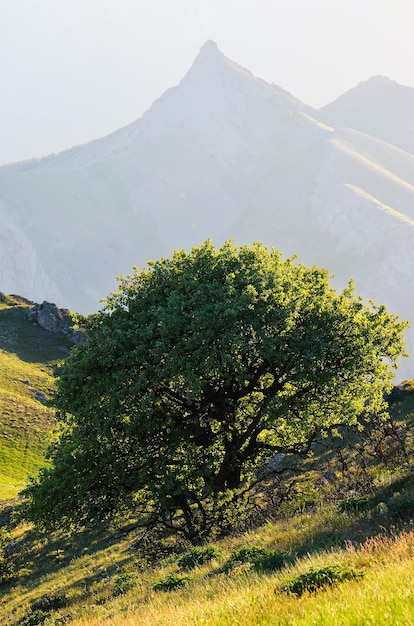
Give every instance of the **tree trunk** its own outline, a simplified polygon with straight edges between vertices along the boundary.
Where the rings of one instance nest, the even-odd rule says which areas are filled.
[[[231,490],[239,488],[241,481],[241,465],[236,452],[227,450],[220,468],[213,482],[215,493],[227,491],[225,490],[229,489]]]

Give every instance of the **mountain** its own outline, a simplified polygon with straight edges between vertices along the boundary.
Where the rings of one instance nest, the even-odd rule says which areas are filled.
[[[353,128],[375,136],[402,149],[414,153],[414,89],[397,83],[383,76],[375,76],[361,83],[341,96],[333,102],[319,110],[318,117],[331,126]]]
[[[300,261],[326,266],[335,276],[335,284],[341,288],[354,276],[358,292],[406,318],[413,317],[414,301],[410,288],[414,251],[414,154],[408,144],[389,143],[396,134],[408,138],[411,116],[388,119],[393,98],[389,97],[381,110],[381,99],[375,105],[376,126],[369,126],[369,112],[359,114],[364,123],[356,124],[357,111],[341,99],[317,112],[278,86],[266,83],[224,56],[213,42],[206,43],[179,85],[166,91],[140,119],[104,138],[47,158],[0,167],[0,289],[21,294],[34,300],[50,300],[81,312],[96,311],[100,298],[116,287],[115,275],[130,272],[134,265],[144,265],[148,259],[170,255],[173,249],[197,245],[210,236],[216,245],[231,237],[238,243],[260,240],[279,249],[286,255],[298,254]],[[384,81],[393,93],[412,93],[385,79],[368,81],[368,93],[379,93],[377,84]],[[363,85],[345,97],[362,102]],[[408,364],[399,375],[411,376],[413,366]]]

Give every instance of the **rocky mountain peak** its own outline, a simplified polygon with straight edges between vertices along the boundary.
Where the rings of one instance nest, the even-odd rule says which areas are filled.
[[[218,59],[222,59],[224,56],[219,49],[215,41],[211,40],[207,40],[200,49],[199,55],[195,60],[206,62],[213,62]]]
[[[361,87],[365,88],[372,87],[376,88],[377,87],[390,87],[398,85],[398,83],[385,76],[381,75],[374,75],[368,79],[359,83],[356,88],[357,89]]]
[[[224,55],[213,41],[206,41],[184,79],[159,97],[142,118],[105,138],[41,161],[0,169],[0,249],[0,283],[3,289],[17,291],[37,300],[66,303],[81,312],[95,311],[101,298],[116,288],[116,275],[128,273],[134,265],[142,266],[147,260],[171,255],[173,249],[189,248],[209,238],[217,245],[232,237],[237,244],[259,241],[278,248],[286,257],[297,253],[302,262],[328,267],[340,289],[354,276],[357,292],[412,320],[414,300],[409,288],[413,263],[414,185],[414,89],[401,86],[384,77],[372,77],[317,113],[280,87],[260,79]],[[33,313],[34,321],[53,327],[61,322],[53,317],[53,307],[42,304]]]
[[[247,77],[251,80],[258,81],[250,71],[229,59],[223,54],[214,41],[208,40],[201,48],[199,53],[188,71],[181,82],[181,84],[185,84],[189,82],[203,82],[208,81],[215,77],[216,79],[224,74],[230,76],[236,73],[239,77]],[[259,82],[266,84],[264,80]]]

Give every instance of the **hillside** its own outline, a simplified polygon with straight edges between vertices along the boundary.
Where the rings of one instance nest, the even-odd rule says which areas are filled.
[[[20,297],[0,294],[0,450],[2,461],[0,472],[0,625],[25,626],[68,624],[75,626],[122,626],[201,625],[241,626],[258,624],[347,626],[363,623],[410,626],[414,620],[413,533],[412,508],[414,500],[413,461],[414,386],[412,380],[394,389],[389,399],[391,422],[373,422],[363,434],[351,426],[314,445],[313,454],[298,473],[290,476],[283,473],[264,481],[262,495],[247,523],[236,528],[225,538],[213,537],[208,544],[194,546],[183,538],[138,530],[136,518],[120,519],[75,534],[37,531],[13,518],[14,496],[44,462],[44,453],[54,421],[53,414],[45,402],[53,391],[55,375],[63,358],[80,336],[73,331],[71,314],[48,303],[37,304]]]
[[[262,511],[248,529],[241,528],[228,537],[196,547],[178,538],[162,538],[134,530],[132,525],[105,525],[88,532],[72,535],[34,533],[30,527],[18,525],[2,545],[8,546],[6,562],[12,575],[1,585],[0,623],[9,626],[32,626],[38,624],[72,624],[76,626],[139,626],[183,625],[248,626],[263,625],[306,626],[317,623],[323,626],[353,626],[363,624],[411,626],[414,620],[413,533],[412,516],[414,485],[412,475],[397,458],[395,447],[387,471],[377,460],[369,467],[375,486],[362,488],[357,464],[353,464],[347,479],[343,454],[331,458],[331,473],[322,481],[317,479],[322,470],[317,466],[293,497]],[[414,410],[412,385],[396,395],[392,405],[394,418],[403,419],[412,427]]]
[[[35,474],[44,463],[44,454],[46,446],[50,439],[50,431],[54,424],[54,412],[46,403],[54,388],[54,379],[56,368],[68,352],[72,340],[67,335],[46,330],[27,315],[35,309],[35,303],[16,296],[8,296],[0,293],[0,491],[0,500],[14,497],[26,483],[29,474]]]

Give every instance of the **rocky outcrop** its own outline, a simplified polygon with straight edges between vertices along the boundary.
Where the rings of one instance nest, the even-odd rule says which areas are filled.
[[[81,343],[85,338],[85,334],[81,330],[73,328],[73,320],[69,309],[60,309],[53,303],[44,301],[40,304],[36,304],[27,312],[27,317],[31,322],[36,324],[48,332],[59,333],[64,335],[68,338],[70,343],[74,345]]]
[[[44,329],[51,332],[58,332],[64,329],[63,328],[65,323],[61,312],[55,304],[45,301],[41,304],[36,304],[34,308],[28,313],[28,319],[35,322]]]

